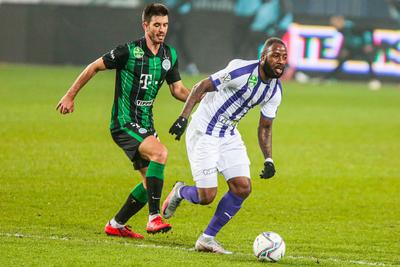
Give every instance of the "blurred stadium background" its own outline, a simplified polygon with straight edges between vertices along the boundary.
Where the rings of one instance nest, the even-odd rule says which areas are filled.
[[[332,16],[342,15],[352,26],[350,36],[344,36],[348,39],[361,39],[357,45],[361,51],[365,45],[372,45],[373,51],[368,55],[359,54],[344,63],[337,77],[349,79],[365,79],[369,72],[368,57],[370,58],[375,76],[381,80],[398,81],[400,76],[400,0],[394,0],[246,0],[204,0],[190,1],[168,0],[163,2],[169,6],[172,13],[170,17],[171,25],[167,41],[176,47],[180,56],[181,70],[191,74],[211,72],[222,67],[232,58],[254,59],[267,36],[279,36],[284,38],[288,45],[290,70],[287,75],[290,79],[295,72],[300,72],[299,81],[307,80],[308,76],[322,76],[334,70],[344,41],[343,34],[335,29],[330,22]],[[0,61],[5,62],[44,64],[86,64],[118,44],[133,40],[142,35],[140,14],[144,5],[152,1],[128,0],[0,0],[0,36],[6,37],[0,41]]]

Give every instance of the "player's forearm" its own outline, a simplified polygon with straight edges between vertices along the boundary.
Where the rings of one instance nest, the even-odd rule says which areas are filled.
[[[73,99],[74,99],[77,94],[92,77],[95,76],[98,71],[105,69],[104,63],[98,61],[101,59],[99,59],[90,64],[83,70],[75,81],[67,92],[66,95],[67,95]]]
[[[190,115],[194,107],[201,99],[203,94],[209,90],[209,86],[206,81],[207,80],[204,80],[194,86],[190,92],[189,96],[188,96],[183,109],[181,116],[186,118],[187,119]]]
[[[265,126],[259,126],[258,131],[258,139],[260,148],[263,154],[265,159],[270,158],[272,158],[272,125],[269,125]]]
[[[180,87],[178,90],[177,89],[173,95],[176,99],[181,101],[184,102],[186,101],[190,93],[190,92],[187,88],[183,87]]]

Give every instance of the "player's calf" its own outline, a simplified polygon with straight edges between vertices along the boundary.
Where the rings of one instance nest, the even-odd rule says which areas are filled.
[[[199,204],[202,205],[207,205],[212,203],[215,198],[217,194],[217,187],[212,187],[214,188],[198,188]]]

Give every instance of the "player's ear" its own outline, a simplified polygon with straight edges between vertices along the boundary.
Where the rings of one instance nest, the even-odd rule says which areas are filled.
[[[261,55],[260,60],[262,65],[265,63],[267,54],[266,51],[263,51]]]
[[[143,29],[146,33],[147,32],[148,26],[147,22],[145,21],[143,21],[142,24]]]

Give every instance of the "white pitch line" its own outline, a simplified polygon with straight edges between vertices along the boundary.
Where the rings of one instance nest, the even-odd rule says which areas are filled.
[[[316,261],[327,261],[344,264],[351,264],[371,266],[394,266],[392,265],[379,262],[370,262],[359,260],[343,260],[335,258],[318,258],[310,256],[311,257],[301,256],[295,256],[287,255],[286,258],[293,259],[300,259]],[[81,239],[76,238],[72,239],[67,237],[53,236],[48,236],[28,235],[17,233],[13,234],[9,233],[0,233],[0,236],[8,237],[37,239],[46,240],[69,241],[77,241],[91,243],[106,243],[115,244],[115,242],[104,240],[100,242]],[[151,244],[139,244],[129,242],[117,243],[135,247],[144,248],[167,249],[171,249],[183,251],[194,251],[194,248],[189,248],[174,246],[167,246]],[[234,253],[238,255],[252,256],[252,254],[242,253]]]

